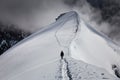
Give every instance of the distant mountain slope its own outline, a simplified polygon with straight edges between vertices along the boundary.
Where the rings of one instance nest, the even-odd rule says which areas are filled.
[[[25,32],[25,31],[18,28],[17,29],[15,25],[3,25],[5,24],[0,23],[0,55],[4,53],[2,52],[4,52],[14,45],[18,42],[20,41],[31,34],[30,32]]]

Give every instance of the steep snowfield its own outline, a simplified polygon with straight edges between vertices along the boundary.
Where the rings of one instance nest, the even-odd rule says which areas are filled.
[[[22,72],[17,74],[13,76],[8,79],[3,79],[6,80],[62,80],[60,68],[60,61],[58,60],[54,60],[56,61],[51,61],[53,62],[49,63],[42,65],[38,65],[23,71]]]
[[[85,22],[81,20],[81,24],[80,22],[81,27],[79,32],[78,33],[78,34],[72,43],[70,47],[70,52],[72,57],[76,59],[84,61],[90,64],[97,65],[95,66],[101,67],[105,69],[111,73],[111,74],[115,74],[114,73],[112,69],[112,65],[114,64],[119,66],[120,64],[120,54],[115,51],[114,49],[115,47],[116,50],[117,45],[108,38],[102,34],[103,33],[98,32],[91,27],[87,25],[87,27]],[[114,46],[114,48],[112,47]]]
[[[104,69],[98,68],[92,65],[87,64],[81,61],[75,60],[71,58],[67,58],[66,60],[68,63],[69,73],[72,74],[71,77],[73,80],[120,80],[116,78],[112,78],[114,77],[112,76],[105,71]]]
[[[114,52],[112,48],[107,45],[106,39],[89,29],[81,19],[79,22],[79,18],[76,12],[68,12],[59,19],[54,23],[48,26],[34,34],[20,42],[16,45],[7,51],[1,56],[0,57],[0,80],[62,80],[70,78],[73,74],[74,77],[76,73],[81,73],[82,75],[82,72],[78,70],[76,71],[78,68],[82,69],[81,66],[85,67],[78,61],[77,63],[74,59],[83,60],[86,63],[82,63],[84,64],[94,68],[90,69],[86,68],[83,69],[90,72],[95,68],[95,72],[93,76],[94,76],[93,79],[89,79],[90,77],[85,78],[85,76],[88,76],[89,72],[85,72],[83,73],[84,79],[81,80],[101,80],[103,79],[96,76],[95,78],[95,75],[100,75],[97,73],[103,69],[100,69],[103,68],[110,72],[110,73],[114,75],[113,70],[112,72],[111,65],[114,64],[120,65],[116,62],[120,60],[119,55],[115,52]],[[72,57],[75,58],[70,60],[60,61],[60,54],[61,50],[63,50],[65,54],[66,57]],[[108,80],[119,80],[113,76],[112,76],[105,71],[105,74],[110,75],[106,77],[110,79]],[[88,63],[95,65],[101,67],[101,68],[98,68],[92,66],[87,64]],[[78,64],[75,69],[75,65],[73,69],[72,68],[74,64],[73,63]],[[63,78],[65,73],[67,74],[65,79]],[[77,78],[72,77],[73,79],[71,80],[77,80]],[[71,66],[69,72],[69,70],[67,66]]]

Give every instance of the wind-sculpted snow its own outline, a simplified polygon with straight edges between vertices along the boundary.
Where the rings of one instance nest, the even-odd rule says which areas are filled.
[[[72,18],[72,19],[68,21],[57,30],[55,34],[56,39],[60,47],[64,50],[65,50],[66,53],[69,53],[69,50],[68,50],[71,43],[73,41],[77,34],[79,29],[79,18],[77,14],[69,17]]]
[[[60,53],[63,49],[63,51],[67,57],[72,57],[75,59],[83,60],[83,61],[100,67],[105,69],[114,75],[114,71],[112,69],[112,64],[119,65],[119,56],[112,48],[108,46],[107,41],[101,36],[93,32],[93,31],[86,27],[85,23],[80,19],[82,18],[79,19],[78,15],[76,12],[70,11],[72,12],[68,12],[60,17],[57,21],[40,30],[29,37],[20,42],[0,56],[0,80],[61,80],[63,76],[63,72],[64,73],[68,71],[67,77],[69,77],[69,79],[71,79],[70,77],[76,74],[77,73],[74,73],[70,74],[69,65],[71,62],[66,63],[66,67],[63,65],[63,67],[60,65],[64,64],[65,64],[65,62],[61,64],[60,59]],[[115,80],[113,76],[112,75],[111,80]],[[65,72],[63,68],[68,69]],[[79,67],[81,65],[79,65],[75,67]]]
[[[71,55],[72,57],[79,60],[82,60],[90,64],[97,65],[95,66],[101,67],[105,69],[110,72],[110,73],[114,75],[114,71],[112,69],[112,64],[120,65],[120,54],[115,51],[110,45],[109,47],[109,44],[114,45],[116,44],[112,43],[113,42],[109,40],[111,39],[106,38],[105,35],[100,35],[102,34],[96,31],[96,30],[91,27],[86,25],[86,23],[82,20],[81,19],[80,26],[81,26],[80,31],[72,43],[71,43],[70,47],[69,51],[70,49]]]
[[[68,64],[67,64],[69,69],[69,73],[73,76],[72,77],[71,76],[72,80],[119,80],[119,79],[114,77],[107,73],[107,71],[103,69],[95,67],[95,66],[88,64],[85,63],[81,61],[72,59],[73,58],[67,58],[65,59]]]
[[[56,60],[60,59],[59,54],[60,56],[61,49],[65,48],[64,47],[59,45],[58,41],[55,36],[58,31],[59,34],[59,30],[61,27],[68,28],[69,20],[73,25],[75,25],[70,27],[70,35],[71,37],[71,32],[73,31],[73,34],[76,31],[71,30],[75,28],[73,27],[76,27],[76,19],[78,18],[76,13],[74,12],[70,12],[66,14],[64,15],[66,16],[61,17],[58,21],[48,26],[34,34],[27,38],[22,41],[16,45],[12,48],[10,49],[1,56],[0,57],[0,76],[1,80],[7,80],[17,75],[22,75],[23,72],[27,72],[28,71],[35,66],[42,65],[46,64],[54,60]],[[70,38],[70,36],[68,40],[65,38],[64,42],[65,41],[68,41]],[[65,33],[60,36],[62,36],[67,33]],[[65,36],[69,36],[69,34]],[[69,31],[67,32],[68,34],[69,32]],[[64,30],[66,31],[66,29]],[[41,73],[40,71],[39,73]]]

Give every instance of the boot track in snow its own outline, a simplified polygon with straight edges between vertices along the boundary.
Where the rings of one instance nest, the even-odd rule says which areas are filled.
[[[68,67],[68,61],[67,63],[66,59],[61,59],[61,62],[62,68],[61,68],[62,80],[73,80],[72,77],[72,76]]]

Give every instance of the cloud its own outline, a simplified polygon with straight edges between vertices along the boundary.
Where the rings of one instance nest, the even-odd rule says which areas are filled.
[[[43,27],[50,24],[50,23],[54,22],[56,17],[63,13],[73,10],[79,13],[80,17],[81,17],[88,23],[92,26],[100,30],[106,34],[109,35],[110,35],[112,30],[114,33],[116,29],[118,30],[117,28],[113,27],[112,28],[110,27],[115,25],[111,25],[106,21],[102,20],[103,16],[102,14],[101,16],[102,10],[100,10],[101,6],[101,4],[97,4],[99,1],[100,0],[94,0],[98,2],[94,2],[93,0],[59,0],[0,0],[0,21],[1,21],[7,24],[14,24],[19,26],[20,28],[34,32]],[[93,2],[92,4],[89,2]],[[113,35],[114,36],[118,34]],[[115,0],[117,1],[119,0]],[[104,5],[103,7],[105,7]]]
[[[56,17],[60,15],[62,13],[69,12],[67,11],[75,10],[81,14],[82,12],[82,14],[86,14],[85,17],[90,20],[88,16],[90,14],[91,14],[92,10],[90,8],[90,4],[89,6],[86,2],[86,0],[0,0],[0,21],[2,21],[6,23],[11,24],[11,23],[14,24],[18,25],[21,28],[27,30],[33,31],[33,32],[44,26],[48,25],[53,22],[54,22]]]
[[[64,5],[62,0],[0,0],[0,20],[4,22],[9,24],[9,23],[11,24],[12,23],[17,25],[21,27],[21,28],[28,29],[32,31],[34,31],[41,27],[42,27],[49,24],[54,21],[56,17],[60,14],[64,12],[66,12],[70,10],[66,5]]]
[[[86,0],[0,0],[0,20],[6,23],[11,24],[11,23],[14,24],[18,25],[21,28],[32,31],[35,31],[42,27],[47,25],[55,21],[55,18],[61,14],[62,13],[69,12],[67,11],[75,10],[81,14],[81,13],[86,14],[85,17],[90,20],[90,17],[88,15],[94,16],[92,15],[92,11],[93,12],[90,7],[91,6],[86,3]],[[82,16],[84,16],[83,14]]]

